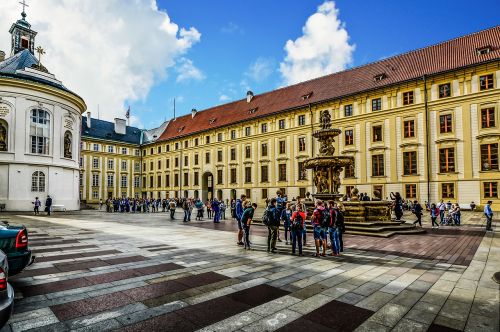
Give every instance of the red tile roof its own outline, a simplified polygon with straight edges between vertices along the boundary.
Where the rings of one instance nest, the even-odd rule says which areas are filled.
[[[170,122],[158,141],[163,141],[233,124],[272,114],[321,102],[387,86],[402,82],[420,78],[424,75],[431,75],[500,59],[500,25],[492,28],[423,48],[365,65],[307,81],[254,96],[249,104],[245,99],[217,106],[198,112],[193,118],[191,114],[180,117]],[[491,47],[491,51],[486,54],[479,55],[477,49],[486,46]],[[386,75],[383,79],[376,81],[375,77],[382,74]],[[251,109],[257,109],[252,114]],[[303,97],[310,94],[309,98]]]

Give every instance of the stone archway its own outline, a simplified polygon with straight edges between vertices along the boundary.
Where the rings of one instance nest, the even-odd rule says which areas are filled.
[[[214,178],[212,173],[211,172],[207,172],[203,174],[202,181],[202,201],[210,200],[213,199],[214,195]]]

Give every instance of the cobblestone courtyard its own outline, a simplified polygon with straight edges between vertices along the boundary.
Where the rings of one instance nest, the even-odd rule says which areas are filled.
[[[266,229],[254,225],[252,236],[255,250],[245,251],[236,245],[235,222],[228,220],[217,225],[208,221],[183,224],[180,218],[171,222],[166,214],[111,214],[95,211],[56,214],[52,217],[11,214],[1,214],[2,219],[15,224],[26,224],[30,232],[30,244],[37,259],[35,264],[21,274],[9,280],[16,290],[15,313],[3,331],[101,331],[112,330],[135,331],[358,331],[499,331],[499,286],[491,278],[494,272],[500,271],[500,237],[497,232],[485,233],[482,215],[464,212],[464,225],[459,228],[432,229],[425,223],[427,233],[422,235],[400,235],[387,239],[345,235],[346,251],[342,257],[315,258],[290,256],[290,247],[283,242],[278,244],[278,254],[269,254],[264,251]],[[313,246],[307,246],[306,254],[312,252]]]

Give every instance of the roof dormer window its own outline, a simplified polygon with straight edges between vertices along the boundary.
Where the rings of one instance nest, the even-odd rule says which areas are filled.
[[[183,131],[185,127],[186,126],[182,126],[180,127],[179,127],[178,131],[179,133]]]
[[[374,81],[377,82],[381,81],[386,78],[387,78],[387,75],[384,73],[379,74],[374,76]]]
[[[488,54],[492,51],[492,47],[489,45],[486,46],[478,48],[476,48],[477,55],[481,55]]]
[[[249,114],[253,114],[256,113],[256,112],[258,108],[254,108],[249,110]]]
[[[209,124],[212,124],[216,122],[216,118],[213,118],[209,119]]]
[[[302,100],[306,100],[310,98],[312,96],[313,92],[310,92],[301,96]]]

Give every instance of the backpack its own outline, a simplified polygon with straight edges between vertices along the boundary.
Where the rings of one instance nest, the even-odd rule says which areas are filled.
[[[262,217],[262,221],[264,225],[269,226],[271,221],[270,220],[270,215],[269,217],[270,213],[268,212],[270,212],[268,208],[266,207],[265,211],[264,212]]]
[[[326,208],[322,211],[321,218],[322,216],[321,225],[322,228],[326,228],[330,226],[331,221],[331,217],[330,210],[327,208]]]
[[[295,231],[301,230],[303,228],[302,223],[303,223],[303,219],[300,213],[297,213],[295,218],[291,226],[292,230]]]
[[[277,200],[276,207],[277,210],[281,212],[283,211],[285,207],[284,206],[284,198],[280,197],[279,197],[275,200]]]

